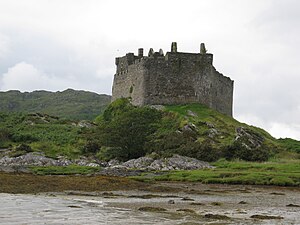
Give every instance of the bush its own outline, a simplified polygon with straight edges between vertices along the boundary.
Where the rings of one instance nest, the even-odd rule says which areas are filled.
[[[30,146],[25,144],[19,144],[21,145],[17,146],[15,150],[18,151],[23,151],[27,153],[32,152],[32,150]]]
[[[234,143],[226,148],[225,147],[224,156],[228,159],[239,159],[249,161],[267,161],[270,156],[270,152],[269,148],[265,145],[264,144],[257,148],[253,148],[253,149],[247,147],[241,143],[237,142]]]
[[[81,151],[83,154],[96,153],[99,151],[100,147],[98,143],[93,141],[87,141],[85,145],[82,147]]]
[[[135,107],[130,104],[128,100],[124,99],[120,99],[110,105],[105,111],[103,115],[103,121],[99,123],[98,136],[99,145],[109,147],[102,154],[109,158],[113,157],[123,160],[127,160],[140,157],[146,154],[145,144],[149,138],[157,129],[162,116],[162,113],[158,110],[147,107]]]
[[[4,128],[0,128],[0,143],[3,142],[9,141],[11,137],[11,133],[8,129]]]
[[[189,131],[185,131],[181,133],[175,132],[161,136],[159,139],[155,139],[147,143],[148,152],[156,152],[162,156],[168,157],[174,155],[172,154],[177,154],[194,158],[205,161],[214,161],[220,158],[221,154],[219,150],[215,148],[208,142],[201,143],[195,140],[195,135]]]
[[[108,161],[112,159],[116,159],[122,161],[123,161],[126,156],[125,152],[119,147],[104,147],[104,145],[96,155],[97,158],[104,161]]]

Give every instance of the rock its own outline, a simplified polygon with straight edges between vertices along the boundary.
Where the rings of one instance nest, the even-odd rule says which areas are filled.
[[[264,137],[259,134],[254,132],[251,130],[247,128],[242,127],[238,127],[236,130],[236,133],[235,142],[239,142],[245,147],[248,149],[255,149],[261,147],[261,146],[264,141]]]
[[[219,202],[212,202],[211,205],[216,206],[221,206],[223,204]]]
[[[228,216],[216,214],[205,214],[204,217],[210,219],[218,219],[225,220],[223,219],[227,220],[225,219],[230,219]]]
[[[141,211],[150,212],[163,212],[168,211],[164,208],[158,207],[141,207],[137,210]]]
[[[110,167],[104,168],[97,173],[97,174],[107,176],[115,176],[122,177],[133,176],[137,176],[146,171],[142,170],[130,170],[124,167],[123,168],[115,166],[114,167]]]
[[[186,124],[182,129],[182,131],[197,132],[197,126],[194,124],[192,123],[188,123],[190,124]]]
[[[188,110],[187,113],[188,116],[197,117],[199,116],[194,112],[190,110]]]
[[[175,211],[180,212],[191,213],[194,214],[195,212],[195,211],[191,209],[179,209]]]
[[[286,195],[284,193],[276,192],[271,192],[270,195]]]
[[[154,160],[148,168],[150,170],[161,170],[165,171],[172,170],[192,170],[196,169],[213,168],[209,163],[192,158],[178,155],[173,156],[169,158],[161,159]]]
[[[165,106],[161,105],[151,105],[148,107],[153,108],[157,110],[160,110],[161,111],[165,109]]]
[[[243,201],[241,201],[237,204],[247,204],[247,202]]]
[[[180,200],[187,201],[193,201],[195,200],[188,197],[184,197]]]
[[[58,157],[58,159],[54,159],[46,157],[43,153],[36,152],[32,152],[16,157],[11,157],[5,156],[1,158],[0,159],[0,166],[12,167],[16,167],[37,166],[67,166],[73,164],[79,165],[82,166],[89,166],[96,167],[100,165],[98,164],[89,160],[85,158],[77,159],[73,161],[70,160],[64,157]]]
[[[253,215],[249,218],[258,219],[264,220],[267,219],[284,219],[284,217],[279,216],[275,216],[261,215]]]
[[[215,127],[214,124],[208,122],[204,122],[206,126],[210,128],[214,128]]]
[[[197,202],[193,202],[189,204],[192,205],[196,205],[194,206],[198,205],[197,206],[203,205],[205,204]]]
[[[126,162],[122,164],[124,166],[131,169],[145,169],[149,166],[150,166],[153,161],[154,161],[154,159],[149,157],[141,157],[137,159],[133,159]]]
[[[213,138],[219,135],[220,133],[217,129],[213,128],[212,128],[208,130],[208,137]]]
[[[115,166],[120,164],[120,161],[116,160],[117,159],[113,159],[108,162],[108,166]]]
[[[83,127],[90,128],[95,126],[95,124],[90,122],[90,121],[83,120],[81,121],[77,124],[77,126],[82,128]]]
[[[169,199],[168,204],[175,204],[175,201],[174,200],[170,200]]]
[[[300,205],[294,204],[290,204],[286,205],[286,207],[300,207]]]

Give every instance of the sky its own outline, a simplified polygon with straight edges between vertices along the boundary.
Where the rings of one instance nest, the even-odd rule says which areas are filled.
[[[171,42],[176,41],[179,52],[199,52],[201,42],[205,43],[209,53],[214,53],[214,65],[218,71],[234,80],[234,118],[247,123],[264,128],[276,137],[288,137],[300,140],[300,1],[296,0],[173,0],[65,0],[0,0],[0,91],[14,90],[27,91],[41,90],[60,91],[70,88],[110,94],[115,67],[115,57],[122,56],[129,52],[137,53],[137,48],[144,48],[145,54],[151,47],[157,52],[161,47],[165,52],[170,51]]]

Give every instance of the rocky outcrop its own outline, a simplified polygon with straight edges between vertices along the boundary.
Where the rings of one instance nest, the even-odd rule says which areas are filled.
[[[251,150],[252,149],[256,149],[262,146],[262,145],[264,141],[265,140],[263,136],[257,133],[252,130],[248,129],[244,127],[238,127],[236,130],[236,137],[234,141],[235,142],[240,144],[247,149]]]
[[[85,158],[78,159],[74,160],[67,159],[63,157],[56,159],[49,158],[41,153],[33,152],[21,156],[15,157],[3,156],[5,157],[0,158],[0,171],[8,172],[25,171],[26,167],[31,166],[67,166],[72,164],[75,165],[95,167],[103,167],[99,173],[103,175],[116,176],[134,176],[146,171],[160,171],[183,170],[191,170],[209,168],[213,168],[209,163],[192,158],[178,155],[175,155],[169,158],[165,158],[157,159],[150,157],[141,157],[137,159],[133,159],[125,162],[121,162],[117,160],[112,160],[107,163],[101,162],[94,162]]]
[[[32,153],[28,153],[17,157],[13,157],[5,156],[1,158],[0,159],[0,166],[67,166],[73,164],[84,166],[89,166],[93,167],[100,166],[98,163],[94,163],[89,160],[82,158],[83,159],[70,160],[63,157],[56,159],[49,158],[45,156],[41,153],[33,152]]]
[[[132,159],[120,165],[123,167],[129,169],[155,170],[160,170],[164,171],[173,170],[192,170],[196,169],[213,168],[209,163],[192,158],[178,155],[175,155],[169,158],[155,159],[154,159],[150,157],[141,157],[137,159]]]
[[[133,159],[126,162],[117,164],[116,161],[110,161],[107,167],[103,169],[100,173],[104,175],[127,176],[131,176],[136,175],[142,172],[149,171],[160,171],[183,170],[190,170],[210,168],[215,168],[209,164],[209,163],[192,158],[178,155],[174,155],[173,157],[167,158],[155,159],[151,157],[141,157],[137,159]]]

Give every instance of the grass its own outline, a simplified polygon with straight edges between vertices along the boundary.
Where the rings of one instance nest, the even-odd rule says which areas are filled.
[[[237,126],[238,127],[246,127],[260,134],[270,143],[276,145],[276,139],[274,138],[267,132],[262,129],[242,123],[229,116],[220,113],[201,104],[193,103],[195,104],[177,105],[172,105],[166,106],[166,110],[177,113],[180,117],[186,123],[180,124],[183,126],[187,123],[193,123],[198,127],[200,136],[205,137],[209,131],[210,127],[207,125],[210,124],[219,131],[219,135],[214,138],[216,142],[224,146],[231,144],[235,136]],[[188,111],[191,112],[197,116],[189,115]],[[199,138],[200,143],[202,138]]]
[[[295,152],[300,153],[300,141],[299,141],[289,138],[280,139],[282,138],[278,139],[279,143],[285,147],[287,149]]]
[[[196,182],[209,183],[232,184],[261,185],[293,186],[300,186],[300,160],[295,160],[288,162],[269,162],[259,163],[239,161],[232,161],[220,160],[212,165],[217,167],[214,169],[210,169],[187,171],[178,171],[170,172],[166,174],[149,178],[147,178],[142,176],[133,178],[137,180],[150,181],[152,180],[157,181],[179,181]]]
[[[30,169],[34,174],[39,175],[69,175],[82,174],[80,175],[92,174],[99,171],[100,169],[101,168],[97,167],[79,166],[77,165],[71,165],[67,166],[56,166],[34,167],[30,167]]]

